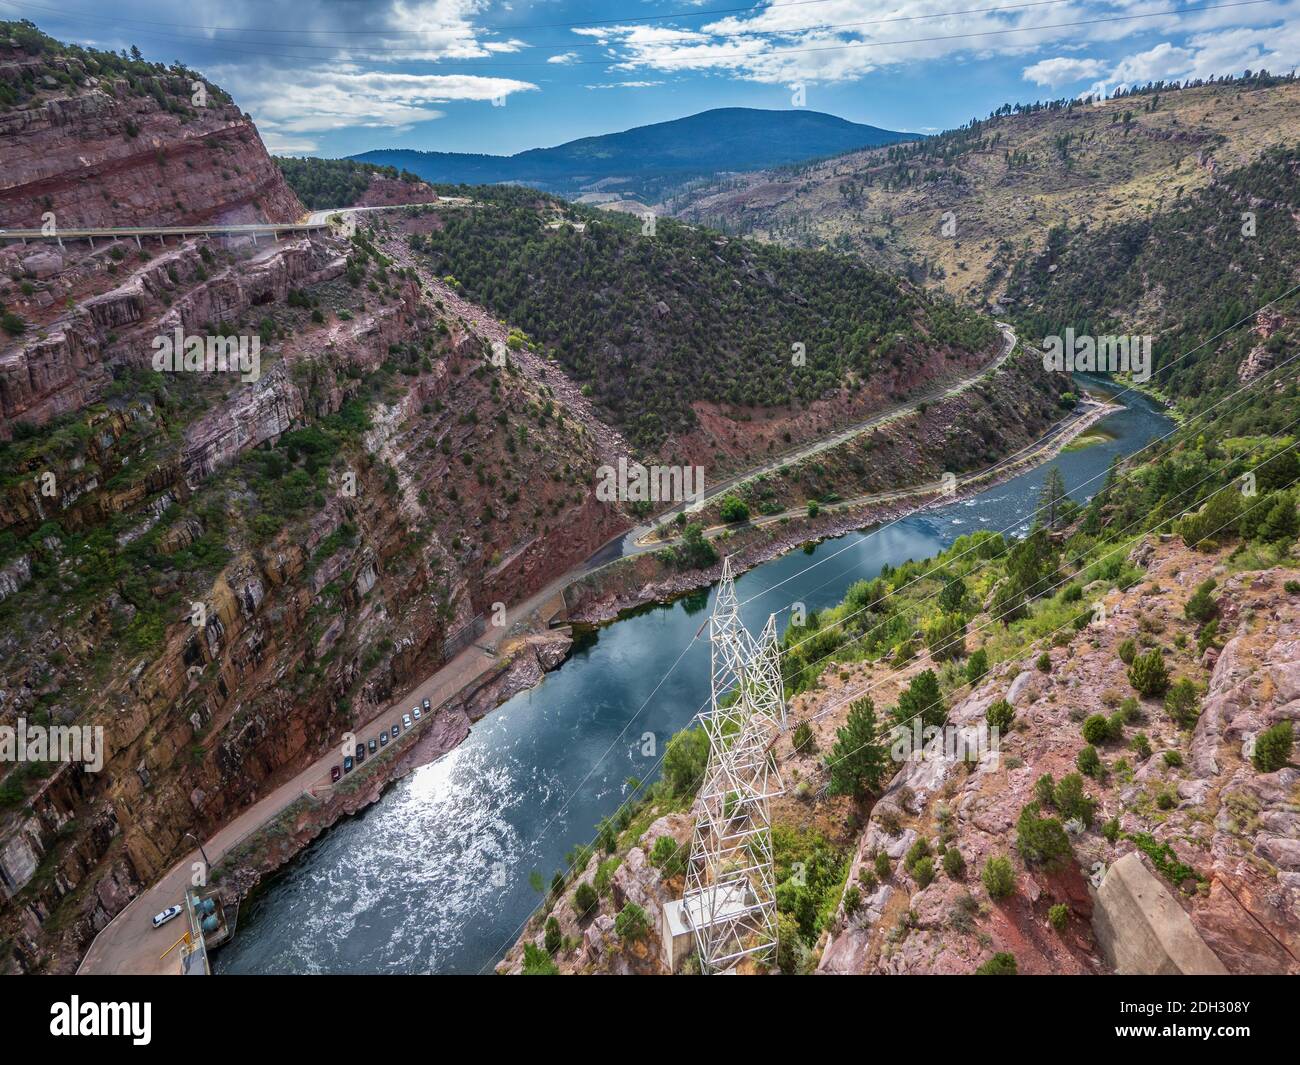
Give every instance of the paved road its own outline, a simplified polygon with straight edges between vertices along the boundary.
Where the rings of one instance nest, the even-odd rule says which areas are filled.
[[[586,560],[507,612],[506,626],[488,628],[478,645],[468,647],[416,688],[353,731],[361,743],[401,722],[402,714],[427,698],[435,708],[492,667],[493,657],[481,648],[498,649],[512,632],[574,580],[621,556],[662,547],[663,543],[639,544],[657,521],[611,539]],[[160,929],[152,928],[151,916],[182,899],[201,852],[194,850],[120,912],[98,935],[77,971],[84,974],[163,974],[179,972],[175,952],[164,959],[160,957],[180,933],[174,921]],[[215,864],[237,844],[277,816],[305,793],[329,787],[330,768],[340,762],[339,749],[332,749],[308,767],[254,804],[203,844],[208,860]],[[830,448],[915,409],[919,404],[956,394],[988,374],[996,371],[1012,353],[1017,339],[1009,325],[998,323],[1006,342],[1004,351],[995,361],[971,377],[863,421],[714,486],[706,496],[708,502],[747,479]],[[308,225],[318,226],[338,210],[311,212]],[[431,718],[425,717],[414,728],[423,728]],[[669,520],[676,509],[658,520]],[[349,211],[385,208],[345,208]]]
[[[163,960],[161,956],[183,931],[177,920],[155,930],[150,923],[153,915],[182,900],[195,866],[203,858],[197,848],[178,862],[165,876],[138,896],[100,932],[79,966],[78,974],[179,974],[176,951]],[[481,648],[497,651],[513,637],[517,627],[552,600],[567,578],[561,578],[508,611],[504,627],[489,626],[477,644],[465,649],[409,693],[354,730],[358,742],[364,743],[395,725],[401,726],[402,715],[427,698],[434,709],[492,668],[495,658]],[[214,863],[308,792],[330,788],[330,768],[341,763],[340,749],[336,747],[248,808],[203,844],[208,860]],[[425,728],[434,715],[423,715],[413,730]]]
[[[307,223],[317,225],[328,222],[329,216],[386,210],[399,210],[407,207],[430,206],[466,206],[474,202],[464,197],[444,197],[431,202],[406,204],[344,207],[313,211],[304,216]]]
[[[660,549],[669,541],[652,539],[651,535],[660,525],[671,522],[678,514],[706,506],[741,484],[840,445],[859,435],[914,412],[921,404],[930,404],[963,392],[984,377],[998,371],[1016,348],[1017,337],[1010,324],[998,322],[997,326],[1003,335],[1004,349],[995,360],[972,375],[947,386],[935,389],[832,434],[765,461],[763,464],[719,482],[707,490],[701,503],[682,503],[660,514],[653,519],[608,542],[588,562],[597,562],[596,568],[622,557]],[[914,490],[903,490],[903,495],[912,494]]]
[[[48,234],[40,229],[0,229],[0,240],[55,241],[102,238],[108,240],[134,237],[137,241],[146,236],[163,239],[169,236],[184,238],[197,235],[256,236],[265,235],[275,237],[279,235],[318,231],[329,227],[323,220],[281,224],[263,223],[220,225],[212,224],[160,227],[115,227],[95,228],[73,227],[59,228]]]

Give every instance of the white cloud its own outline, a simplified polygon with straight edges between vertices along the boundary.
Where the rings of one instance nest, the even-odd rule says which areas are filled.
[[[550,64],[557,64],[566,65],[575,61],[578,57],[578,53],[570,51],[560,54],[553,55],[548,58],[546,62]]]
[[[319,151],[319,145],[315,140],[303,139],[284,138],[272,131],[261,129],[263,142],[270,153],[278,155],[309,155]]]
[[[1098,77],[1106,68],[1106,64],[1099,59],[1057,57],[1036,62],[1022,71],[1023,78],[1036,84],[1052,88],[1086,79]]]
[[[665,83],[661,80],[629,80],[620,82],[600,84],[589,84],[584,87],[590,90],[596,90],[622,88],[642,88],[656,86]]]
[[[1164,42],[1146,51],[1127,57],[1118,63],[1111,74],[1111,79],[1125,83],[1142,83],[1185,76],[1191,67],[1193,51]]]
[[[1296,0],[1270,0],[1257,6],[1171,12],[1168,0],[1069,0],[1042,6],[952,14],[946,0],[897,0],[885,10],[866,8],[860,0],[821,0],[816,4],[776,4],[689,28],[641,24],[577,28],[573,31],[608,46],[614,70],[640,70],[712,72],[772,84],[850,81],[881,68],[939,60],[1044,54],[1050,56],[1024,68],[1024,77],[1040,85],[1055,85],[1102,76],[1124,53],[1114,46],[1130,38],[1211,32],[1217,37],[1236,28],[1271,38],[1277,30],[1264,28],[1295,13]],[[1129,57],[1125,76],[1135,80],[1170,76],[1179,59],[1177,41],[1166,51],[1152,48]],[[1096,54],[1104,45],[1109,57],[1071,60],[1060,53],[1086,49]],[[1254,53],[1245,43],[1231,57],[1226,73]]]
[[[478,75],[406,74],[362,69],[351,63],[339,67],[281,71],[260,70],[252,74],[248,68],[235,68],[220,80],[229,85],[270,137],[284,139],[284,135],[362,127],[395,129],[441,118],[446,113],[433,105],[465,101],[485,101],[538,89],[527,81]]]

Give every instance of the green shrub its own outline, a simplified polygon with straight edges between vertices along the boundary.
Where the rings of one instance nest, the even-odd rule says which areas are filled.
[[[1086,718],[1082,725],[1082,735],[1087,743],[1096,745],[1104,743],[1110,738],[1110,726],[1107,718],[1100,714],[1093,714]]]
[[[563,936],[557,919],[552,915],[547,918],[544,928],[544,946],[547,953],[553,957],[559,950],[563,942]]]
[[[1035,781],[1035,797],[1041,806],[1053,806],[1055,802],[1055,795],[1056,785],[1052,774],[1043,774]]]
[[[922,890],[934,881],[935,875],[934,861],[932,857],[927,856],[918,860],[911,869],[912,876]]]
[[[1120,823],[1118,817],[1114,817],[1105,822],[1102,827],[1102,831],[1105,838],[1112,844],[1118,841],[1120,834]]]
[[[797,723],[792,732],[792,746],[795,751],[802,754],[810,754],[816,752],[816,744],[812,726],[806,719]]]
[[[1152,750],[1149,739],[1144,732],[1139,732],[1132,739],[1130,743],[1131,748],[1139,759],[1144,760],[1148,759],[1152,755]]]
[[[860,907],[861,903],[861,893],[859,889],[856,885],[850,885],[845,893],[843,903],[846,916],[850,918],[855,914]]]
[[[1060,821],[1054,817],[1040,817],[1038,803],[1032,801],[1023,808],[1017,823],[1017,849],[1026,863],[1050,866],[1058,865],[1073,852],[1067,835]]]
[[[546,951],[532,943],[525,943],[522,975],[558,975],[559,969]]]
[[[595,912],[599,904],[599,895],[590,881],[581,881],[575,890],[574,899],[574,905],[580,919],[587,919]]]
[[[1038,657],[1036,661],[1036,668],[1041,672],[1045,674],[1049,674],[1052,668],[1052,664],[1050,655],[1047,651],[1043,651]]]
[[[1063,904],[1055,904],[1048,910],[1048,920],[1052,927],[1059,932],[1064,930],[1067,927],[1069,919],[1069,908]]]
[[[750,514],[748,506],[740,499],[734,496],[728,496],[722,502],[720,509],[720,517],[722,522],[730,524],[748,520]]]
[[[1187,619],[1201,623],[1207,622],[1218,615],[1218,607],[1211,594],[1215,588],[1217,582],[1212,578],[1199,585],[1196,591],[1184,606],[1184,612]]]
[[[1082,777],[1076,773],[1065,775],[1057,784],[1054,790],[1055,807],[1065,820],[1077,819],[1086,827],[1092,827],[1095,814],[1096,801],[1088,796],[1084,790]]]
[[[628,941],[642,940],[648,936],[650,931],[650,922],[648,916],[642,908],[633,902],[628,902],[615,918],[615,931],[621,940]]]
[[[1289,763],[1293,745],[1293,729],[1290,721],[1282,721],[1263,731],[1256,737],[1252,761],[1258,771],[1267,773],[1277,771]]]
[[[933,660],[937,662],[960,658],[965,655],[965,644],[966,622],[965,617],[958,613],[940,613],[925,629],[925,642]]]
[[[892,870],[891,861],[888,854],[883,850],[878,850],[874,858],[874,867],[875,875],[882,881],[888,878]]]
[[[966,669],[966,679],[972,686],[976,684],[986,676],[988,671],[988,658],[986,650],[981,648],[973,652],[967,660]]]
[[[1130,638],[1126,638],[1119,643],[1117,650],[1118,655],[1122,662],[1127,666],[1132,664],[1137,655],[1137,646],[1134,640]]]
[[[988,707],[986,714],[986,720],[989,726],[996,728],[1001,732],[1006,732],[1013,723],[1015,716],[1015,710],[1006,699],[999,699]]]
[[[919,837],[905,855],[903,864],[906,871],[912,874],[918,862],[931,854],[930,846],[927,837]]]
[[[964,858],[956,847],[950,847],[944,852],[942,863],[945,874],[952,880],[960,880],[964,878],[966,869]]]
[[[1005,857],[998,857],[988,859],[981,874],[981,879],[990,896],[995,899],[1001,899],[1007,897],[1014,891],[1015,883],[1015,875],[1010,861]]]
[[[1166,766],[1170,768],[1180,768],[1184,763],[1181,753],[1175,750],[1166,750],[1163,755],[1163,759]]]
[[[1171,719],[1182,728],[1190,728],[1195,724],[1200,712],[1198,690],[1193,681],[1186,677],[1176,680],[1166,694],[1165,708]]]
[[[1100,776],[1103,768],[1099,755],[1093,746],[1089,745],[1082,749],[1076,759],[1076,765],[1079,770],[1086,775],[1095,778]]]
[[[975,971],[975,975],[1018,975],[1017,963],[1013,955],[1006,952],[998,952],[991,958],[979,966]]]
[[[686,848],[681,845],[671,836],[664,835],[657,838],[651,851],[650,858],[653,864],[659,868],[665,878],[670,878],[684,873],[686,862]]]
[[[662,772],[662,776],[674,795],[681,796],[692,794],[698,790],[708,761],[709,749],[708,737],[700,726],[679,732],[670,739],[665,751]]]
[[[1169,686],[1169,675],[1164,662],[1162,650],[1155,648],[1146,654],[1137,656],[1128,670],[1128,679],[1135,690],[1144,697],[1154,697],[1163,695]]]

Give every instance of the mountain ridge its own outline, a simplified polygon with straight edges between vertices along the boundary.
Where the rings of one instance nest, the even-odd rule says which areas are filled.
[[[376,149],[348,157],[357,161],[396,166],[410,171],[427,181],[443,183],[531,183],[551,191],[577,191],[602,182],[634,183],[639,191],[727,170],[774,166],[915,139],[920,135],[882,129],[820,112],[732,107],[713,109],[675,119],[501,156],[475,153],[429,152],[412,149]]]

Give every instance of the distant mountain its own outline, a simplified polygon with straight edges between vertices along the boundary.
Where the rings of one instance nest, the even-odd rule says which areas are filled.
[[[407,170],[430,182],[478,184],[517,182],[557,192],[602,191],[646,195],[690,179],[727,171],[759,169],[914,139],[920,135],[885,130],[822,113],[803,110],[765,110],[745,108],[724,108],[611,134],[584,138],[550,148],[534,149],[508,156],[378,149],[351,157],[358,160]]]

